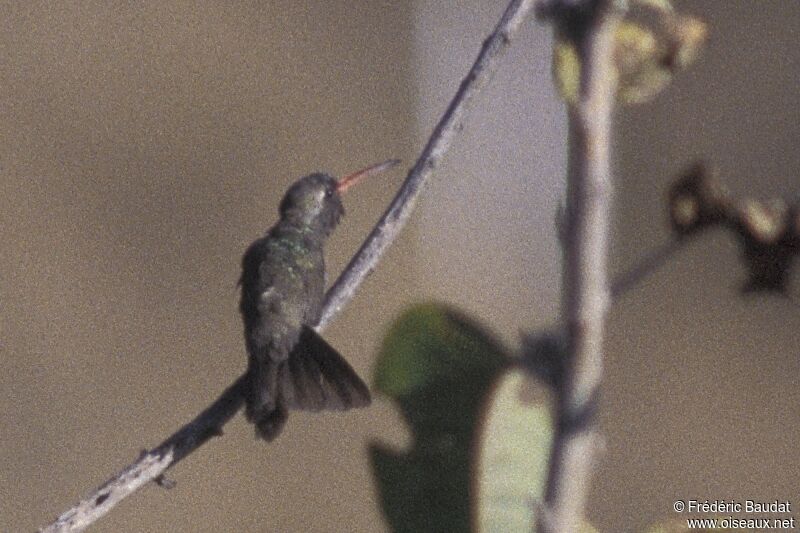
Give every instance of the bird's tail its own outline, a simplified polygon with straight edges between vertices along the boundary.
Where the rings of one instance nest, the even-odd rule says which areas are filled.
[[[344,410],[368,406],[371,402],[371,397],[367,386],[342,356],[311,328],[304,326],[297,344],[286,360],[281,362],[269,361],[259,369],[251,368],[250,398],[247,403],[247,417],[255,424],[257,435],[268,441],[273,440],[281,431],[288,417],[288,409],[304,410],[316,412],[324,410]]]
[[[277,376],[279,396],[288,408],[312,411],[331,410],[347,410],[352,408],[365,407],[371,403],[371,397],[367,386],[342,356],[310,327],[304,327],[297,345],[286,362],[279,367]]]

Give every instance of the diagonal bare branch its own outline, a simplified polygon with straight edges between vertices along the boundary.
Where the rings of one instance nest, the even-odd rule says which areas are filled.
[[[352,299],[358,287],[370,272],[374,270],[385,252],[406,224],[426,183],[456,137],[475,98],[488,83],[502,56],[535,4],[535,0],[512,0],[491,35],[486,39],[476,60],[430,137],[418,160],[409,173],[390,206],[339,278],[327,293],[322,318],[316,330],[322,330],[339,311]],[[121,501],[149,482],[161,480],[165,471],[200,447],[213,436],[222,434],[222,428],[243,406],[244,374],[225,390],[220,397],[194,419],[152,450],[145,453],[138,459],[40,531],[44,533],[64,533],[81,531],[110,511]]]

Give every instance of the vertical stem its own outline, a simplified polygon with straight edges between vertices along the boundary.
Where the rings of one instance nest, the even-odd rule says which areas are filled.
[[[617,18],[608,0],[589,0],[578,6],[570,7],[560,22],[566,24],[574,37],[581,63],[579,98],[569,109],[569,151],[567,186],[566,234],[564,255],[562,307],[567,323],[569,357],[566,374],[558,395],[557,426],[552,450],[545,504],[537,526],[542,533],[576,531],[582,522],[598,438],[594,429],[595,404],[602,377],[602,353],[606,314],[609,301],[609,285],[607,264],[612,190],[610,166],[610,149],[612,114],[616,88],[616,76],[613,64],[613,39]]]

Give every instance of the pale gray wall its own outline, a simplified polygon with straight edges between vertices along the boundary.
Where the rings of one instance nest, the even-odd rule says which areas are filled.
[[[560,258],[554,227],[557,202],[562,197],[566,126],[563,110],[549,80],[551,37],[546,28],[533,22],[523,30],[465,126],[463,134],[439,172],[421,208],[417,250],[426,259],[419,277],[428,296],[450,302],[483,317],[510,343],[517,343],[520,330],[553,324],[558,314]],[[470,2],[470,7],[454,10],[444,2],[418,2],[415,14],[414,54],[420,71],[428,73],[418,81],[419,96],[417,100],[419,138],[428,135],[458,83],[474,61],[479,43],[498,21],[503,9],[502,3]]]

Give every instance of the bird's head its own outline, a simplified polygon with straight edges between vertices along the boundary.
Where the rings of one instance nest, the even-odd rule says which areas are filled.
[[[394,160],[389,160],[337,179],[325,173],[316,173],[305,176],[294,183],[286,193],[280,205],[280,215],[282,219],[287,220],[298,226],[320,234],[326,237],[333,231],[344,213],[341,196],[351,187],[366,177],[395,166],[400,161]]]
[[[280,214],[282,219],[290,221],[300,227],[307,228],[312,231],[319,232],[325,236],[329,235],[337,225],[344,213],[337,179],[327,174],[315,173],[304,177],[295,182],[286,193],[280,205]]]

